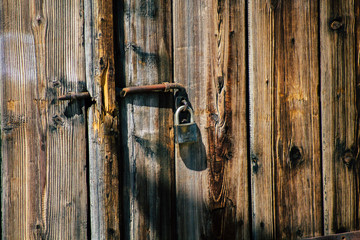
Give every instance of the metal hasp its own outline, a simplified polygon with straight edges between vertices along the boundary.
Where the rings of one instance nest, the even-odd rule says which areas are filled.
[[[174,89],[185,91],[185,87],[181,84],[177,83],[173,83],[165,82],[161,84],[149,85],[140,86],[130,87],[123,88],[120,93],[121,98],[122,97],[125,97],[127,94],[138,93],[155,92],[153,91],[162,92],[166,92],[171,90]]]
[[[175,142],[179,144],[197,142],[198,138],[197,129],[196,123],[194,121],[193,110],[187,106],[183,105],[178,108],[175,113],[174,118],[174,120]],[[180,124],[179,116],[181,111],[188,111],[190,114],[190,122],[188,123],[184,123]]]
[[[120,94],[121,98],[127,96],[127,94],[141,93],[152,92],[167,92],[171,90],[178,90],[175,96],[175,107],[179,106],[176,111],[174,117],[175,142],[179,144],[196,142],[198,139],[197,127],[194,121],[193,111],[188,101],[187,100],[187,96],[185,88],[182,84],[165,82],[161,84],[139,86],[133,87],[128,87],[121,89]],[[180,123],[180,113],[184,111],[188,111],[190,115],[190,123]],[[184,104],[186,105],[179,105]]]

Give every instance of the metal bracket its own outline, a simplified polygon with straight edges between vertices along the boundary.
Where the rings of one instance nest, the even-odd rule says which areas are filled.
[[[193,109],[187,95],[185,87],[181,84],[177,83],[173,83],[165,82],[161,84],[160,84],[129,87],[124,88],[120,90],[120,95],[121,97],[125,97],[129,94],[141,93],[154,92],[168,92],[172,90],[177,90],[174,95],[175,107],[174,111],[180,107],[181,106],[185,105],[187,110],[189,107],[192,111]],[[188,122],[190,121],[190,117],[187,113],[187,111],[183,111],[180,115],[181,120],[182,119],[181,123]]]

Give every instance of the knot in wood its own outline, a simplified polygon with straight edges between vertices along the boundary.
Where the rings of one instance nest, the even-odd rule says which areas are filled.
[[[343,23],[341,20],[333,20],[330,24],[331,29],[336,30],[340,29],[344,24]]]
[[[38,27],[41,26],[41,25],[43,22],[44,19],[40,14],[36,16],[33,22],[34,27]]]
[[[292,166],[296,166],[300,161],[302,158],[302,154],[300,150],[297,146],[293,146],[290,150],[290,162]]]
[[[354,159],[354,156],[352,152],[348,150],[349,151],[346,151],[343,157],[343,162],[348,166],[349,166],[353,163]]]

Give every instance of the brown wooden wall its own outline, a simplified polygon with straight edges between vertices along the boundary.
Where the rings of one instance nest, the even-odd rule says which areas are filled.
[[[188,0],[181,1],[150,0],[0,0],[0,25],[1,191],[1,235],[3,239],[297,239],[360,230],[360,59],[360,2],[353,0]],[[137,94],[121,98],[115,92],[123,87],[154,84],[164,82],[183,83],[194,112],[199,138],[197,143],[177,145],[174,141],[173,115],[175,103],[173,92]],[[89,91],[90,98],[60,101],[59,95]]]

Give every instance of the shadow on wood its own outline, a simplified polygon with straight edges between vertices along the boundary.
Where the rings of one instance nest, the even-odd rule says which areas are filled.
[[[195,171],[202,171],[206,169],[207,168],[207,164],[206,151],[204,143],[202,141],[201,133],[198,127],[197,125],[198,142],[179,144],[180,155],[182,160],[187,168],[188,168]]]
[[[129,100],[126,102],[130,103],[135,106],[151,107],[158,108],[166,108],[170,109],[173,108],[173,101],[169,101],[170,97],[171,99],[173,94],[172,92],[150,92],[148,93],[142,93],[130,94],[125,97]]]

